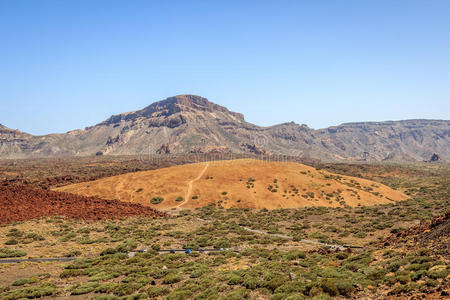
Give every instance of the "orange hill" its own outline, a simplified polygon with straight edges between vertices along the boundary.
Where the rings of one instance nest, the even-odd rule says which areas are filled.
[[[323,170],[318,170],[302,164],[290,162],[267,162],[256,160],[246,159],[190,164],[149,171],[130,173],[62,187],[56,190],[72,193],[143,204],[160,209],[201,207],[215,202],[226,208],[233,207],[260,208],[274,209],[281,208],[291,208],[307,206],[329,206],[334,207],[346,205],[350,206],[383,204],[407,199],[407,196],[382,184],[368,180],[347,176],[334,174]]]

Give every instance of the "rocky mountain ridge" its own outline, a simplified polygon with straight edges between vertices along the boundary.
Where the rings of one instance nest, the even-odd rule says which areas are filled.
[[[305,125],[300,125],[293,122],[266,127],[262,127],[246,122],[242,114],[230,111],[224,107],[213,103],[202,97],[193,95],[179,95],[156,102],[141,110],[115,115],[94,126],[61,134],[35,136],[0,125],[0,158],[17,158],[63,156],[158,154],[177,154],[222,152],[231,153],[276,154],[320,159],[326,161],[430,161],[435,153],[441,161],[450,162],[450,120],[414,120],[347,123],[323,129],[314,130]]]

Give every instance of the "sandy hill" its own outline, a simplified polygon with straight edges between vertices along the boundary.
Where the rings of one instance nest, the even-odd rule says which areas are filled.
[[[288,162],[268,162],[246,159],[248,160],[233,160],[191,164],[149,171],[130,173],[62,187],[56,190],[88,196],[97,196],[107,199],[114,199],[147,205],[161,209],[178,208],[191,208],[200,207],[215,202],[226,208],[233,207],[264,208],[270,209],[299,207],[306,206],[330,206],[334,207],[346,205],[354,206],[361,205],[372,205],[404,200],[407,196],[379,183],[363,179],[334,174],[298,163]]]

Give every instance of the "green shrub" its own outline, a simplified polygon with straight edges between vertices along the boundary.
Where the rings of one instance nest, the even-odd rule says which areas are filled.
[[[347,259],[349,255],[348,253],[344,252],[338,252],[335,257],[340,260]]]
[[[26,252],[22,250],[17,250],[6,248],[0,248],[0,258],[8,258],[17,257],[21,257],[26,255]]]
[[[387,294],[390,295],[395,295],[409,292],[410,290],[409,286],[405,284],[400,284],[402,285],[397,285]]]
[[[12,286],[21,286],[27,284],[35,283],[39,281],[39,277],[35,276],[27,278],[21,278],[13,282]]]
[[[298,250],[292,250],[288,252],[285,257],[287,258],[285,259],[292,261],[290,260],[302,259],[306,258],[306,253],[304,251]]]
[[[270,298],[270,300],[304,300],[305,298],[302,294],[292,293],[293,294],[283,293],[276,293],[278,294],[273,294]]]
[[[72,287],[72,290],[71,295],[80,295],[89,293],[94,291],[99,285],[99,283],[93,282],[95,283],[79,284],[78,284]]]
[[[359,232],[353,235],[356,237],[359,238],[364,238],[368,235],[364,232]]]
[[[0,298],[3,300],[24,299],[25,298],[37,298],[54,295],[56,292],[56,287],[54,284],[48,283],[43,283],[38,286],[28,287],[16,290],[4,292],[5,293],[0,294]]]
[[[404,228],[398,227],[392,229],[391,228],[390,233],[394,234],[400,232],[404,230]]]
[[[230,242],[226,239],[223,238],[218,240],[214,243],[214,248],[218,249],[223,248],[230,248],[231,246]]]
[[[71,251],[65,254],[64,256],[69,257],[77,257],[81,255],[82,254],[81,252],[77,250],[72,250],[74,251]]]
[[[336,282],[336,286],[338,290],[340,295],[347,297],[349,297],[354,290],[355,289],[351,281],[347,280],[340,280]]]
[[[335,296],[339,295],[339,291],[334,280],[330,279],[325,279],[321,281],[320,286],[324,292],[330,295],[331,296]]]
[[[389,272],[395,272],[400,268],[401,264],[397,261],[394,262],[389,264],[386,268]]]
[[[427,271],[423,270],[420,270],[416,272],[413,272],[409,275],[411,280],[414,281],[416,281],[424,277],[425,274],[426,276]]]
[[[111,255],[116,253],[119,251],[115,248],[108,248],[104,250],[100,253],[100,256],[109,255]]]
[[[128,239],[123,242],[123,243],[116,247],[117,252],[128,252],[133,250],[137,248],[137,244],[136,240],[132,239]]]
[[[162,278],[168,274],[168,270],[159,268],[155,268],[150,271],[150,274],[153,278],[158,279]]]
[[[163,284],[171,284],[179,282],[184,279],[183,278],[181,275],[174,273],[168,273],[163,279]]]
[[[177,202],[180,202],[184,200],[184,198],[180,196],[179,195],[176,199]]]
[[[228,294],[226,298],[229,300],[237,300],[246,299],[250,297],[250,291],[246,290],[245,288],[241,288],[233,291]]]
[[[67,234],[63,237],[59,239],[62,242],[66,242],[76,237],[77,235],[76,233],[72,232],[71,232]]]
[[[251,276],[246,276],[243,281],[242,284],[242,285],[248,289],[253,290],[261,286],[259,280]]]
[[[93,282],[94,281],[103,281],[112,279],[117,277],[121,275],[120,274],[116,272],[112,272],[104,271],[105,272],[100,272],[94,275],[89,278],[89,281]]]
[[[19,242],[15,239],[10,239],[6,241],[5,244],[6,245],[17,245],[18,243]]]
[[[375,280],[380,280],[384,279],[385,274],[386,276],[386,271],[382,269],[378,269],[372,268],[374,269],[370,269],[367,273],[367,278],[370,280],[377,281]]]
[[[321,287],[317,286],[312,286],[309,290],[308,295],[315,298],[315,296],[317,296],[323,294],[323,289],[322,291]]]
[[[19,238],[23,236],[24,234],[24,232],[19,230],[20,229],[15,228],[11,228],[7,234],[5,235],[8,237],[14,237]]]
[[[273,278],[266,282],[265,282],[264,286],[273,292],[274,291],[279,287],[283,285],[286,281],[286,278],[280,277],[282,276],[278,276],[274,278]]]
[[[420,256],[413,258],[411,261],[412,264],[421,264],[423,263],[432,261],[432,259],[428,256]]]
[[[431,279],[427,279],[425,282],[426,287],[427,286],[434,287],[439,285],[439,282],[436,280]]]
[[[40,241],[45,240],[45,238],[35,233],[29,233],[25,235],[26,240],[27,239],[30,239],[34,241]]]
[[[115,296],[111,295],[102,295],[98,296],[95,296],[90,299],[92,300],[118,300],[119,298]]]
[[[164,198],[163,197],[159,197],[159,196],[157,197],[153,197],[150,202],[151,202],[151,203],[156,205],[157,204],[161,204],[159,203],[163,202]]]
[[[241,276],[237,275],[233,275],[229,277],[228,281],[228,285],[236,285],[241,284],[243,280]]]
[[[95,290],[96,293],[112,293],[119,284],[118,283],[108,282],[97,287]]]
[[[315,198],[315,196],[314,192],[308,192],[306,193],[308,197],[309,196],[311,198]]]
[[[405,269],[410,271],[427,270],[428,270],[431,265],[430,263],[423,263],[421,264],[412,264],[408,265]]]
[[[113,292],[114,294],[119,296],[130,295],[134,293],[144,286],[146,284],[139,283],[135,283],[132,282],[128,283],[121,283],[115,286]]]
[[[312,300],[330,300],[332,299],[329,295],[324,293],[321,293],[317,295],[312,298]]]
[[[282,285],[277,288],[274,292],[274,293],[287,294],[302,294],[306,291],[306,287],[303,282],[302,282],[294,280],[292,281],[288,281],[286,282]]]
[[[153,286],[155,287],[151,287],[147,290],[147,294],[151,297],[153,298],[160,297],[161,297],[168,294],[170,290],[165,287],[161,286]]]
[[[400,275],[396,276],[396,281],[400,283],[400,284],[404,284],[408,283],[410,279],[409,276],[405,275]]]
[[[447,269],[442,269],[438,270],[431,270],[427,272],[427,276],[433,279],[444,278],[446,278],[449,274],[449,270]]]
[[[60,278],[69,278],[74,277],[87,275],[90,273],[88,269],[67,269],[60,273]]]
[[[167,295],[166,300],[179,300],[190,299],[192,295],[192,291],[188,290],[179,290],[177,289],[172,291]]]

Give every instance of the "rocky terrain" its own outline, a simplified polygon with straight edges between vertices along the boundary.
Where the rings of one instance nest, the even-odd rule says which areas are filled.
[[[87,197],[59,192],[46,190],[30,186],[7,184],[3,183],[0,187],[0,225],[2,224],[39,218],[45,216],[64,216],[70,218],[86,220],[92,220],[115,219],[129,216],[164,217],[165,213],[159,212],[153,209],[137,204],[127,203],[114,200],[109,201],[93,197]]]
[[[412,248],[424,248],[438,250],[446,259],[450,259],[450,212],[446,212],[445,214],[435,217],[431,220],[422,221],[419,225],[403,230],[389,236],[383,241],[385,246],[393,245],[399,248],[399,244],[404,244],[401,246]],[[404,241],[408,238],[409,243],[405,245]]]
[[[202,97],[191,95],[179,95],[152,104],[141,110],[115,115],[94,126],[61,134],[53,134],[42,136],[35,136],[0,125],[0,158],[12,158],[101,155],[143,155],[205,153],[250,153],[258,155],[285,155],[333,161],[450,161],[450,120],[414,120],[375,122],[349,123],[317,130],[291,122],[268,127],[262,127],[246,122],[242,114],[233,112]]]

